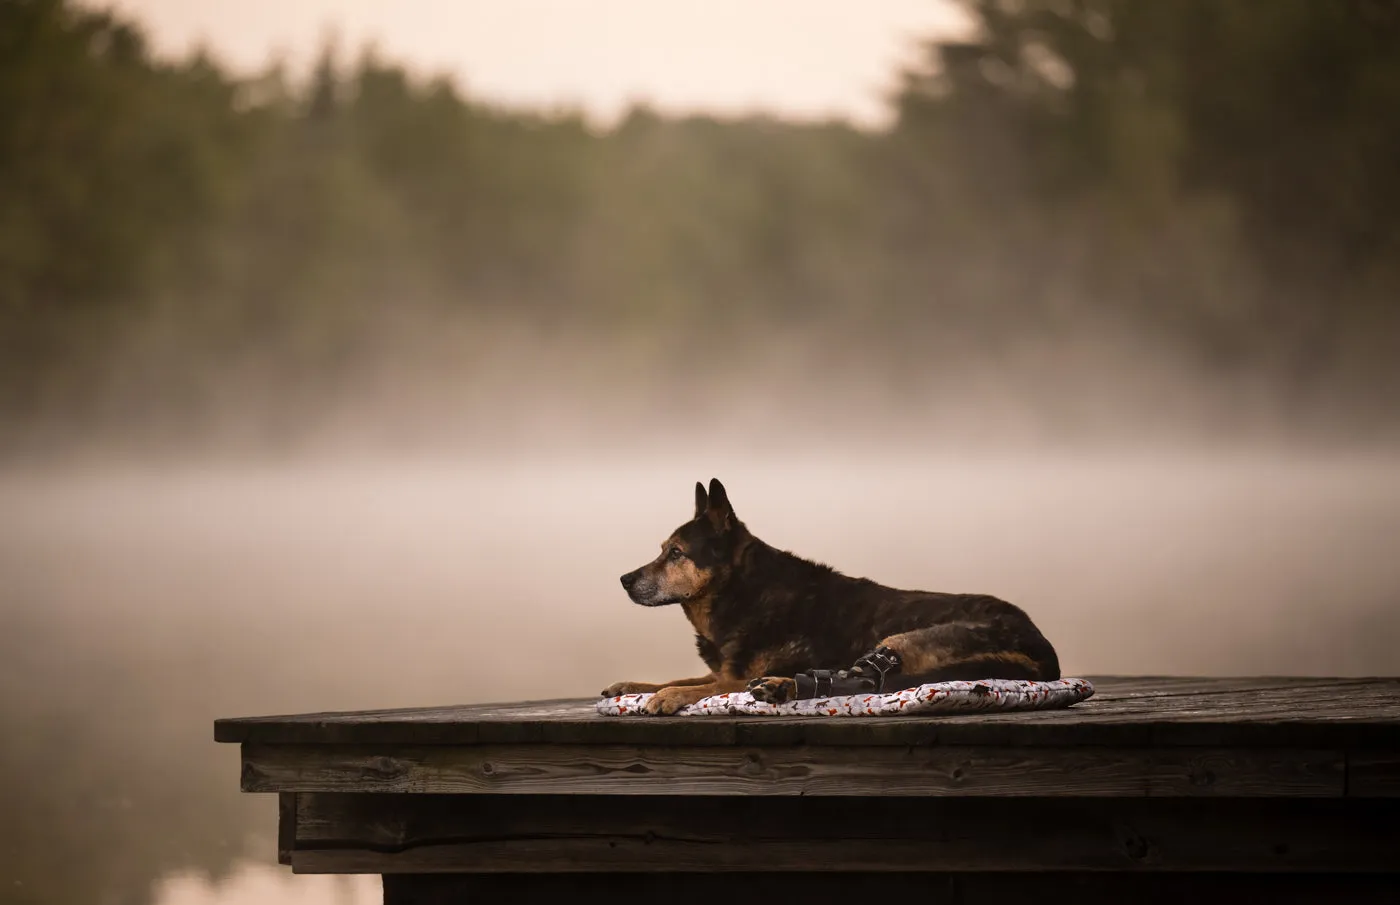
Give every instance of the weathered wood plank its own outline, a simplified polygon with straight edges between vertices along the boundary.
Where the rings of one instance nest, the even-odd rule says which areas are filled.
[[[243,791],[387,792],[472,794],[779,795],[880,796],[1276,796],[1341,797],[1345,783],[1344,757],[1340,751],[1086,748],[836,747],[749,748],[539,745],[394,747],[246,745],[243,751]]]
[[[278,829],[278,864],[292,865],[292,850],[294,846],[297,818],[297,793],[291,792],[283,792],[278,795],[279,800]]]
[[[599,717],[588,699],[267,717],[216,721],[216,740],[271,744],[348,744],[457,745],[526,743],[750,746],[823,745],[995,745],[1058,746],[1069,745],[1400,748],[1400,679],[1098,677],[1096,696],[1067,710],[1018,713],[860,719],[722,717],[661,719]]]
[[[1400,830],[1386,801],[1208,799],[1204,800],[882,799],[799,798],[610,798],[591,796],[461,796],[310,793],[299,795],[293,865],[298,872],[363,873],[618,871],[1020,871],[1133,870],[1172,871],[1379,871],[1391,868]]]
[[[1347,794],[1352,797],[1400,798],[1400,749],[1385,751],[1371,751],[1349,752],[1347,764]]]
[[[785,873],[517,874],[440,875],[391,874],[383,876],[385,905],[465,905],[469,903],[599,901],[617,905],[635,903],[677,905],[769,905],[788,902],[864,902],[869,900],[915,902],[921,905],[1004,905],[1011,902],[1071,902],[1077,905],[1179,905],[1183,902],[1266,902],[1270,905],[1392,905],[1396,900],[1395,878],[1387,875],[1228,874],[1082,873],[965,873],[961,874],[897,873]]]
[[[317,713],[216,720],[217,741],[242,742],[240,731],[267,725],[293,724],[335,726],[407,721],[419,723],[504,722],[570,720],[589,713],[589,701],[581,699],[558,699],[543,701]],[[1395,685],[1395,679],[1353,678],[1205,678],[1181,677],[1095,677],[1096,696],[1074,711],[1109,706],[1114,703],[1132,704],[1143,699],[1163,700],[1186,695],[1237,695],[1254,691],[1281,690],[1291,695],[1302,695],[1318,689],[1344,689],[1367,685]]]

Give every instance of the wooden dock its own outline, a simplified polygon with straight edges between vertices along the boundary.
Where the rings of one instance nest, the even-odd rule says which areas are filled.
[[[1066,711],[867,718],[754,717],[608,718],[582,700],[217,720],[215,740],[242,744],[242,790],[280,795],[279,856],[298,873],[382,873],[386,905],[434,905],[500,898],[519,902],[597,892],[610,903],[665,899],[664,904],[867,900],[918,895],[920,903],[1002,901],[1030,896],[1041,902],[1207,901],[1400,902],[1400,679],[1098,677],[1095,697]]]

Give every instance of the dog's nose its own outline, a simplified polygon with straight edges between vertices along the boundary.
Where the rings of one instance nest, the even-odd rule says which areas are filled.
[[[625,590],[630,591],[638,578],[640,570],[635,570],[621,576],[621,583]]]

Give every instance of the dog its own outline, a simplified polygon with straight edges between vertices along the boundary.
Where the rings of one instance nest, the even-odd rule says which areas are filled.
[[[665,716],[711,695],[748,690],[759,700],[776,703],[802,698],[904,689],[935,681],[991,678],[1049,680],[1060,678],[1057,653],[1023,610],[994,596],[895,589],[864,578],[854,578],[760,541],[736,516],[723,484],[712,478],[709,487],[696,483],[694,516],[663,541],[658,558],[620,577],[622,586],[635,604],[650,607],[679,605],[694,630],[697,650],[709,673],[664,683],[619,682],[600,692],[604,697],[654,691],[644,709]]]

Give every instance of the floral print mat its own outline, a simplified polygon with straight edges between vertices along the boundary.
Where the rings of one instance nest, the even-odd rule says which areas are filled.
[[[883,716],[888,715],[1053,709],[1068,707],[1090,697],[1094,692],[1092,684],[1085,679],[1064,678],[1051,681],[993,679],[951,681],[929,684],[896,692],[837,696],[793,701],[775,705],[755,700],[747,691],[712,696],[678,710],[675,716],[739,715]],[[600,699],[596,705],[597,712],[606,716],[646,716],[644,705],[652,694],[640,693]]]

